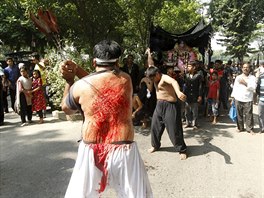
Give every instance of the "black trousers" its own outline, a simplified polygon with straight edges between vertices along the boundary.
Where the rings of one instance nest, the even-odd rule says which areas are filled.
[[[180,102],[175,102],[175,103],[164,101],[158,100],[157,103],[153,116],[151,126],[151,142],[152,146],[156,149],[159,149],[161,145],[160,140],[165,128],[166,128],[167,131],[170,139],[177,152],[184,153],[185,153],[187,149],[186,145],[184,141],[182,124],[181,117],[181,107]]]
[[[9,91],[11,100],[11,106],[14,111],[14,107],[16,96],[16,89],[11,89],[10,87]]]
[[[237,113],[237,126],[240,131],[244,130],[244,122],[245,120],[246,127],[246,131],[248,131],[248,132],[252,130],[254,126],[253,115],[253,102],[241,102],[236,100],[235,102]],[[245,115],[245,119],[244,121],[244,117]]]
[[[229,91],[228,85],[226,84],[224,84],[220,86],[219,100],[220,104],[219,102],[219,108],[218,106],[219,110],[222,103],[223,106],[223,109],[227,110],[228,108]]]
[[[8,102],[7,98],[8,96],[8,92],[7,91],[3,91],[3,108],[6,113],[8,112]]]
[[[22,91],[20,94],[20,106],[21,110],[20,111],[20,115],[22,123],[25,123],[26,121],[26,115],[29,122],[30,121],[32,120],[32,105],[27,105],[26,99],[24,94]]]

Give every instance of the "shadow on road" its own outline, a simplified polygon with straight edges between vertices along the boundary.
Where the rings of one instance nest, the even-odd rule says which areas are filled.
[[[0,186],[1,196],[6,198],[17,197],[27,198],[28,197],[63,197],[66,190],[75,160],[75,154],[77,150],[78,144],[73,141],[69,141],[63,138],[63,130],[59,129],[56,129],[56,125],[49,126],[50,123],[59,122],[59,120],[47,122],[41,125],[36,124],[20,127],[19,122],[13,122],[9,119],[1,129],[0,136],[1,134],[0,147],[1,152],[0,163]]]

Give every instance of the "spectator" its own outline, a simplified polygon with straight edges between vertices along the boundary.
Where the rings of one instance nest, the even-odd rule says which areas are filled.
[[[36,53],[33,53],[33,62],[35,65],[34,70],[39,70],[41,76],[42,84],[42,88],[45,98],[47,104],[46,84],[47,86],[47,74],[46,67],[44,63],[45,62],[40,62],[40,55]],[[46,118],[46,107],[44,111],[43,109],[43,117]]]
[[[122,70],[128,74],[130,75],[132,81],[133,89],[133,93],[137,93],[138,92],[139,82],[139,69],[138,65],[134,63],[134,58],[132,54],[129,54],[127,57],[126,63],[123,67]]]
[[[208,88],[209,87],[207,98],[208,108],[208,112],[210,116],[210,121],[213,123],[211,124],[216,124],[217,122],[218,110],[219,100],[219,96],[220,84],[218,80],[218,74],[215,70],[212,74],[212,78],[209,82]]]
[[[259,96],[258,107],[258,119],[259,123],[260,133],[264,133],[264,61],[261,61],[260,64],[259,69],[259,73],[257,79],[257,91],[256,91]]]
[[[2,78],[3,91],[2,89],[3,93],[3,108],[5,113],[9,113],[8,105],[8,101],[7,99],[9,91],[9,87],[11,86],[11,82],[8,80],[6,75],[4,74],[3,73],[1,80]]]
[[[43,112],[45,112],[46,108],[46,103],[44,93],[42,86],[42,80],[41,75],[39,70],[34,70],[33,73],[32,87],[32,91],[31,92],[33,96],[32,101],[32,107],[33,111],[36,111],[38,115],[40,120],[39,119],[39,124],[41,124],[45,121],[43,119],[44,117]]]
[[[230,72],[229,74],[230,71],[224,68],[223,63],[221,60],[216,60],[215,63],[215,69],[218,73],[218,77],[220,84],[220,88],[219,109],[222,103],[223,107],[223,109],[226,110],[228,110],[228,106],[229,90],[229,81],[228,76],[229,78]]]
[[[21,76],[18,78],[17,83],[17,103],[18,107],[16,108],[20,108],[21,126],[25,126],[26,124],[26,117],[27,115],[28,123],[30,123],[32,122],[32,96],[31,92],[32,84],[32,80],[29,76],[27,71],[25,67],[22,67],[20,70]]]
[[[198,115],[198,104],[202,102],[203,90],[203,86],[202,82],[203,80],[201,75],[197,73],[196,66],[197,68],[197,62],[195,61],[191,61],[193,62],[188,63],[187,69],[188,73],[185,76],[185,88],[184,93],[187,97],[185,104],[186,127],[193,127],[193,129],[197,129],[198,127],[198,121],[197,123]]]
[[[6,61],[8,66],[4,69],[4,73],[6,77],[7,83],[11,86],[7,87],[9,88],[9,92],[11,100],[11,106],[14,111],[14,107],[16,96],[16,84],[17,80],[20,75],[19,71],[18,66],[14,64],[13,59],[14,58],[9,57],[5,59],[7,60]],[[4,96],[4,101],[7,100],[7,96]],[[5,110],[6,114],[8,111],[9,110]],[[8,109],[8,106],[7,107]]]
[[[243,64],[242,70],[242,74],[236,77],[234,84],[233,90],[231,95],[235,101],[236,108],[237,112],[237,132],[241,132],[245,130],[244,125],[244,121],[246,125],[246,130],[247,132],[252,134],[253,135],[255,134],[253,130],[254,125],[253,120],[253,94],[256,88],[256,80],[255,76],[251,75],[250,72],[250,65],[248,64]],[[245,120],[244,118],[245,115]]]

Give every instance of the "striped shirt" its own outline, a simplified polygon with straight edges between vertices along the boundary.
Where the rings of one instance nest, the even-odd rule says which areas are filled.
[[[264,102],[264,73],[261,73],[259,77],[259,79],[258,83],[260,83],[260,91],[259,100],[263,102]]]

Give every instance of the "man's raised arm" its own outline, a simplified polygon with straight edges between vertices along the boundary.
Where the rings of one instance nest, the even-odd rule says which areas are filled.
[[[72,114],[76,112],[76,110],[71,109],[66,103],[66,98],[68,95],[70,91],[71,86],[74,84],[74,79],[76,75],[79,78],[85,74],[84,69],[80,70],[78,76],[77,73],[78,68],[77,65],[72,61],[69,60],[62,63],[61,62],[60,70],[62,77],[63,78],[67,81],[66,82],[65,86],[62,100],[61,105],[62,110],[67,114]]]
[[[155,66],[154,63],[154,61],[151,54],[150,49],[151,48],[147,48],[146,52],[145,52],[148,56],[148,60],[147,58],[148,62],[148,66],[150,67],[151,66]]]

